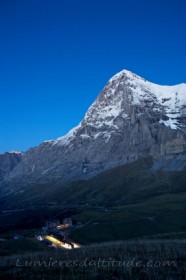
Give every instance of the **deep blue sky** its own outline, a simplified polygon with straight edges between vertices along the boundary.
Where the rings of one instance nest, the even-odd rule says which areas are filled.
[[[154,82],[162,84],[174,84],[186,81],[186,0],[158,0],[154,1],[140,0],[127,1],[123,0],[31,0],[0,0],[0,153],[11,150],[25,150],[45,140],[59,137],[66,133],[71,128],[79,123],[87,109],[99,93],[109,78],[117,72],[123,69],[128,69]]]

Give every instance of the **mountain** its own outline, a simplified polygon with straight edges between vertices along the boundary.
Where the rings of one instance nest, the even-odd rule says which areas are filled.
[[[38,184],[53,184],[61,186],[77,180],[86,180],[109,169],[133,162],[141,158],[151,157],[154,163],[152,169],[156,170],[163,168],[168,171],[183,170],[186,166],[186,84],[181,84],[173,86],[162,86],[149,82],[127,70],[123,70],[110,79],[100,94],[92,105],[79,125],[73,129],[66,135],[55,140],[46,141],[37,147],[31,148],[21,156],[21,160],[6,173],[1,184],[1,189],[4,192],[12,192],[26,188]]]

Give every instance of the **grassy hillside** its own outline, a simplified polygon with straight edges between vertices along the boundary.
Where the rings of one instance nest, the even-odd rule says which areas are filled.
[[[67,216],[72,216],[74,221],[84,224],[89,223],[72,234],[73,238],[77,238],[81,243],[98,242],[97,236],[100,234],[102,241],[111,241],[117,239],[126,239],[136,237],[142,237],[147,235],[168,234],[177,233],[186,231],[185,219],[186,203],[186,194],[185,190],[186,180],[186,171],[173,172],[167,173],[162,170],[156,172],[152,170],[153,161],[149,158],[139,160],[131,164],[112,169],[86,181],[82,181],[74,182],[67,186],[57,186],[50,185],[34,186],[23,193],[18,193],[10,196],[4,199],[4,207],[7,203],[11,209],[23,209],[19,212],[0,213],[0,227],[8,229],[17,228],[21,229],[26,228],[34,228],[43,226],[48,218],[54,217],[61,220]]]
[[[41,242],[39,242],[33,237],[34,238],[29,237],[31,238],[27,238],[16,240],[10,240],[3,242],[0,243],[0,257],[2,256],[18,254],[25,254],[30,252],[39,251],[46,251],[46,245]]]
[[[29,253],[25,255],[6,257],[0,259],[0,264],[1,280],[46,279],[58,280],[61,279],[67,280],[76,279],[104,280],[102,279],[114,280],[119,279],[124,280],[134,279],[144,280],[185,279],[186,275],[185,265],[186,263],[186,241],[184,240],[166,241],[168,240],[160,241],[158,240],[154,241],[145,240],[147,241],[132,241],[124,242],[104,243],[92,246],[83,247],[77,250],[69,251],[48,251],[36,253]]]

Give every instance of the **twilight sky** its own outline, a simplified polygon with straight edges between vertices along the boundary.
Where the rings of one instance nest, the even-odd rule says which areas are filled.
[[[88,108],[97,96],[110,77],[123,69],[128,69],[155,83],[172,85],[186,81],[186,0],[180,0],[127,0],[93,0],[0,0],[0,153],[13,150],[25,150],[32,146],[38,145],[41,141],[56,138],[62,136],[71,128],[79,123]]]

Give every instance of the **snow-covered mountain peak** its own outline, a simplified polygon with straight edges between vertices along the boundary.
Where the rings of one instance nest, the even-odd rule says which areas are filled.
[[[108,83],[104,89],[90,108],[86,114],[85,119],[89,121],[95,119],[97,124],[101,125],[106,117],[116,117],[121,114],[125,116],[125,118],[128,113],[127,106],[122,103],[127,102],[134,106],[147,106],[147,103],[150,104],[156,105],[154,109],[160,110],[164,110],[168,118],[173,118],[177,117],[183,113],[185,114],[186,98],[186,84],[180,84],[172,86],[165,86],[152,83],[133,73],[127,70],[123,70],[111,78]]]
[[[172,86],[165,86],[152,83],[133,73],[127,70],[122,70],[111,78],[101,93],[90,107],[81,123],[66,135],[57,139],[54,143],[59,143],[63,145],[66,145],[77,136],[84,139],[89,138],[95,138],[103,136],[108,142],[113,132],[123,129],[123,125],[128,125],[132,119],[131,115],[135,113],[139,115],[148,111],[148,114],[159,114],[159,123],[172,128],[173,129],[179,129],[185,126],[180,120],[182,116],[186,116],[186,84],[180,84]],[[134,108],[140,108],[135,110]]]
[[[111,83],[114,81],[119,80],[124,77],[132,80],[136,79],[140,79],[145,81],[143,78],[128,70],[124,69],[123,70],[114,75],[109,81]]]

